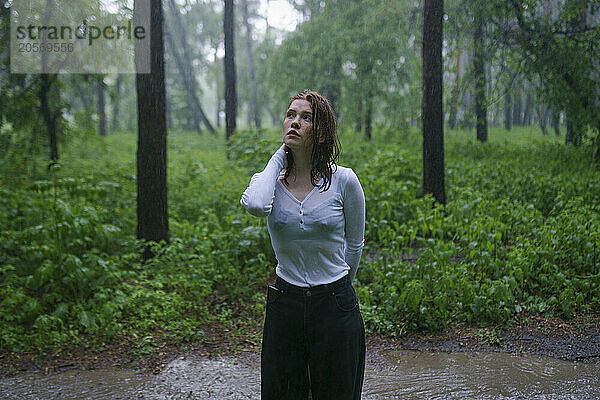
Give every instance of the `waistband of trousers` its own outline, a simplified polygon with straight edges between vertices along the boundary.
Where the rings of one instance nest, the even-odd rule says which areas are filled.
[[[294,285],[277,276],[275,286],[279,289],[281,289],[285,292],[301,296],[308,296],[313,295],[317,296],[323,294],[334,293],[347,286],[350,285],[348,274],[332,283],[318,285],[310,287],[302,287]]]

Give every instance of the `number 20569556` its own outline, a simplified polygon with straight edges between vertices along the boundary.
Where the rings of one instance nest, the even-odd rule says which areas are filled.
[[[74,47],[73,43],[37,43],[19,43],[18,52],[22,53],[53,52],[57,53],[62,52],[73,52]]]

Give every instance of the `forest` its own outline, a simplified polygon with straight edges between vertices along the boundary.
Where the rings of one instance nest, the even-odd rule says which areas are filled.
[[[149,0],[151,26],[150,73],[97,73],[96,61],[78,73],[46,70],[15,74],[10,61],[15,55],[11,26],[17,0],[2,0],[0,18],[0,353],[14,357],[26,354],[45,356],[81,346],[99,352],[117,342],[128,342],[135,357],[151,355],[166,343],[184,347],[210,340],[208,333],[218,331],[232,342],[260,342],[267,285],[274,281],[276,261],[264,218],[251,217],[238,202],[253,173],[261,171],[282,142],[281,123],[291,96],[309,87],[327,96],[335,110],[342,153],[339,164],[355,170],[366,197],[365,245],[354,285],[367,332],[398,338],[410,332],[442,332],[459,324],[481,327],[505,327],[517,318],[550,317],[564,320],[599,315],[600,300],[600,3],[593,0],[212,0]],[[135,18],[134,1],[113,0],[123,18]]]

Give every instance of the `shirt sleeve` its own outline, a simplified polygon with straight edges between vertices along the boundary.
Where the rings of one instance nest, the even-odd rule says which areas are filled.
[[[358,178],[351,168],[348,173],[343,195],[344,200],[343,204],[345,220],[345,248],[344,255],[345,261],[350,267],[349,276],[352,283],[356,275],[364,244],[365,218],[365,198],[363,190]]]
[[[287,162],[285,151],[280,148],[273,155],[267,164],[264,170],[253,175],[249,184],[243,193],[241,198],[240,203],[250,214],[259,217],[267,216],[271,213],[274,196],[275,187],[280,171],[286,166]]]

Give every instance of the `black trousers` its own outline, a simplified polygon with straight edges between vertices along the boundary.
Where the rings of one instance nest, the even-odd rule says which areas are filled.
[[[365,338],[364,325],[354,290],[347,276],[333,283],[307,288],[303,288],[292,285],[278,277],[274,288],[269,287],[267,297],[266,316],[264,325],[261,358],[261,400],[307,400],[310,388],[313,400],[360,400],[364,376],[365,358]]]

